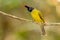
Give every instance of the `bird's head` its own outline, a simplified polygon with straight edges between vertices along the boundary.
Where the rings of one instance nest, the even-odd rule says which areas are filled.
[[[25,6],[30,13],[34,8],[30,7],[26,5]]]

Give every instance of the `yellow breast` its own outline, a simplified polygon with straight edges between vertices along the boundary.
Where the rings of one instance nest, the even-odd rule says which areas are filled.
[[[32,18],[37,22],[42,22],[42,21],[39,15],[39,11],[35,9],[33,9],[31,13]]]

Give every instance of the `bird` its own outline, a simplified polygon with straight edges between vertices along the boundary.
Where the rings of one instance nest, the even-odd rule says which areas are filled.
[[[39,23],[41,30],[42,34],[45,35],[45,31],[44,26],[45,21],[42,15],[42,12],[39,10],[35,8],[25,5],[25,9],[26,7],[27,9],[30,13],[32,17],[35,22]]]

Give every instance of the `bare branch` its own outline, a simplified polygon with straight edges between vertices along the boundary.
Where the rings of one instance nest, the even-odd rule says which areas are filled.
[[[10,17],[14,19],[25,21],[34,22],[34,21],[28,19],[22,18],[20,18],[16,16],[9,14],[8,14],[4,12],[0,11],[0,14]],[[48,25],[52,26],[53,25],[54,26],[55,24],[55,26],[59,25],[60,27],[60,23],[43,23],[47,25],[44,26],[50,26]],[[35,21],[35,23],[36,23],[36,22]]]
[[[8,14],[4,12],[0,11],[0,14],[2,14],[9,17],[20,20],[27,21],[31,21],[33,20],[29,20],[24,18],[20,18],[16,16],[9,14]]]
[[[60,23],[45,23],[46,25],[44,26],[60,26]]]

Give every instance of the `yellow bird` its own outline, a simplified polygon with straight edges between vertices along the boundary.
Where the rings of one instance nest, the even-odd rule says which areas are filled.
[[[27,6],[25,6],[27,9],[31,14],[31,15],[35,22],[39,23],[40,25],[41,30],[43,35],[45,34],[44,25],[45,22],[43,17],[41,11],[38,10],[34,8]]]

